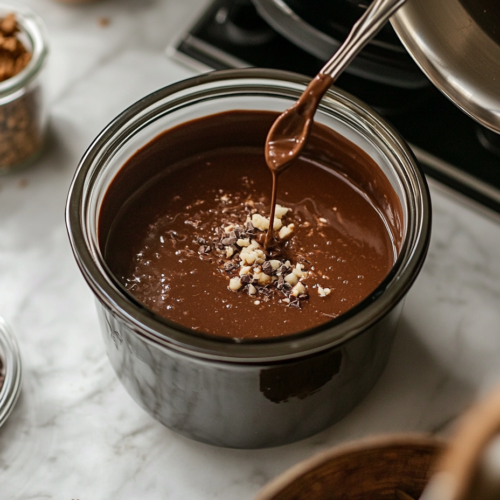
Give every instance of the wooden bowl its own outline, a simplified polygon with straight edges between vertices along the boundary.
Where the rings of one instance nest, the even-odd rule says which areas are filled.
[[[261,490],[255,500],[402,500],[418,499],[429,479],[435,462],[444,447],[443,442],[429,436],[415,435],[395,435],[383,437],[365,439],[334,448],[298,464],[284,473]]]

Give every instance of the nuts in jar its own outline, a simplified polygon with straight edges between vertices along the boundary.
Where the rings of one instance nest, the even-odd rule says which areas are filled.
[[[43,26],[40,20],[30,11],[26,9],[6,10],[11,8],[0,5],[0,173],[5,173],[15,168],[26,165],[36,159],[43,148],[46,120],[40,78],[47,52]]]

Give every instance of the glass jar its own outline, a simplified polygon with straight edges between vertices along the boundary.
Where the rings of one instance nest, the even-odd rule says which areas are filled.
[[[119,115],[94,141],[81,161],[72,183],[67,202],[66,219],[70,240],[78,265],[97,299],[97,307],[108,356],[118,376],[133,398],[155,418],[172,429],[194,439],[222,446],[252,448],[280,445],[310,436],[340,419],[362,399],[376,382],[387,361],[405,295],[418,274],[426,256],[430,234],[430,201],[426,182],[409,148],[393,129],[365,105],[339,89],[331,88],[324,97],[315,116],[316,120],[344,135],[371,156],[384,172],[399,198],[403,212],[404,238],[398,259],[388,275],[372,294],[343,315],[310,330],[287,336],[261,339],[233,339],[204,334],[172,322],[149,311],[132,296],[111,273],[101,254],[97,231],[103,198],[111,182],[129,158],[158,134],[183,122],[228,110],[285,110],[299,97],[308,83],[308,78],[283,71],[248,69],[215,72],[171,85],[144,98]]]
[[[44,25],[40,18],[27,8],[8,4],[0,3],[0,18],[4,18],[8,13],[14,13],[20,30],[18,37],[26,48],[31,54],[31,58],[27,66],[16,75],[0,83],[0,175],[27,165],[37,159],[43,150],[47,121],[47,111],[42,86],[42,77],[48,52],[48,48]]]
[[[0,359],[2,367],[0,371],[1,378],[3,378],[3,382],[0,386],[0,427],[3,425],[11,413],[18,399],[20,393],[22,376],[21,359],[17,342],[12,332],[1,316],[0,318]]]

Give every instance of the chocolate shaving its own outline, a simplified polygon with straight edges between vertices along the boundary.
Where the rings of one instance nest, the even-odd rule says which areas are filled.
[[[253,235],[257,234],[256,233],[256,229],[253,225],[252,222],[249,222],[245,223],[245,229],[246,233]]]
[[[236,244],[237,240],[238,239],[234,236],[229,236],[231,237],[222,238],[221,240],[221,244],[225,246],[230,246]]]
[[[226,262],[224,265],[224,270],[228,273],[229,273],[238,268],[238,266],[236,263],[230,262]]]
[[[274,274],[274,269],[270,262],[269,261],[265,261],[262,265],[262,270],[266,275],[271,276]]]
[[[212,248],[208,245],[201,245],[199,248],[198,252],[202,254],[207,254],[211,252]]]
[[[253,279],[252,275],[246,274],[245,274],[241,276],[240,279],[243,284],[248,284],[252,283]]]

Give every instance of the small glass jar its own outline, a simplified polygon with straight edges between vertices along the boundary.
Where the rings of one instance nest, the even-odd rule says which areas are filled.
[[[101,254],[98,232],[99,215],[106,191],[127,160],[160,133],[182,123],[216,113],[234,110],[268,110],[282,112],[297,100],[309,82],[306,77],[276,70],[246,69],[215,72],[171,85],[147,96],[119,115],[95,140],[83,157],[70,189],[66,210],[66,220],[71,243],[78,265],[97,299],[97,308],[108,356],[119,378],[134,399],[155,418],[168,427],[190,438],[220,446],[240,448],[255,448],[276,446],[302,439],[322,430],[347,414],[372,388],[387,362],[405,295],[422,267],[429,243],[431,224],[430,198],[425,180],[409,148],[393,129],[367,107],[341,90],[332,87],[324,96],[314,119],[345,136],[372,157],[386,175],[399,199],[403,210],[404,241],[395,266],[373,293],[346,313],[316,328],[281,337],[258,339],[233,339],[200,333],[154,314],[137,301],[114,277]]]
[[[0,374],[4,381],[0,386],[0,428],[4,423],[12,411],[18,399],[20,393],[22,376],[21,361],[18,345],[16,340],[12,332],[3,319],[0,316],[0,355],[1,367]]]
[[[16,75],[0,83],[0,174],[4,174],[18,168],[28,165],[37,159],[43,150],[47,120],[47,113],[44,95],[42,89],[42,78],[48,51],[48,47],[45,28],[41,19],[28,8],[15,5],[0,3],[0,19],[11,13],[15,14],[19,30],[18,37],[25,47],[31,54],[31,58],[27,66]]]

